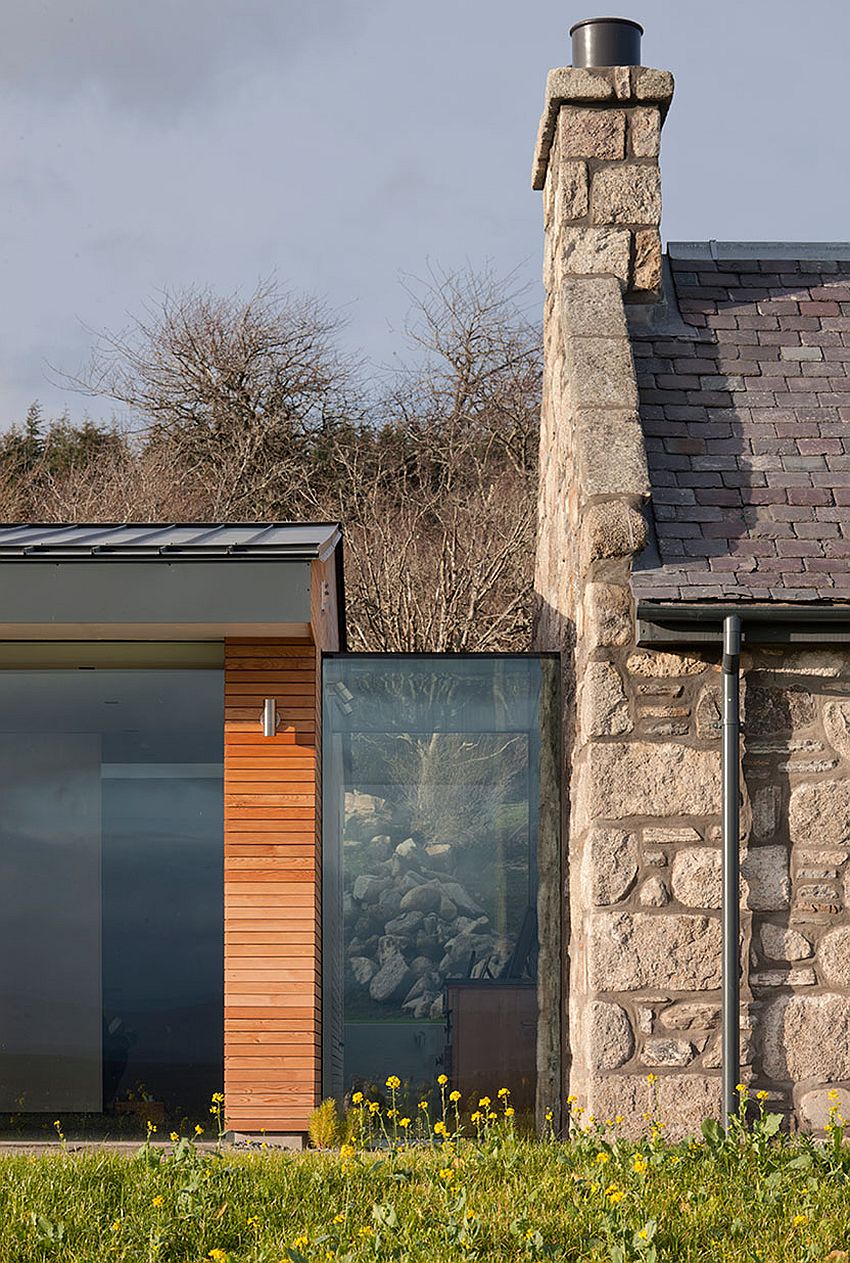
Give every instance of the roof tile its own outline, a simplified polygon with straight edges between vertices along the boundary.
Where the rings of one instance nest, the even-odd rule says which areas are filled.
[[[633,581],[637,596],[662,600],[720,600],[845,601],[850,599],[850,262],[844,261],[670,259],[681,317],[693,336],[634,332],[633,342],[641,379],[641,416],[647,438],[656,548],[653,560],[635,568]]]

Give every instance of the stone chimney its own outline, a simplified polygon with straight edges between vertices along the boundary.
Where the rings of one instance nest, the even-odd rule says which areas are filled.
[[[640,1063],[641,1011],[629,989],[634,981],[615,974],[621,960],[662,947],[673,922],[646,922],[643,905],[628,910],[626,929],[646,930],[647,944],[620,942],[606,909],[634,896],[637,846],[629,788],[644,764],[663,782],[656,765],[667,749],[634,744],[635,718],[644,695],[634,669],[634,608],[630,584],[633,561],[648,542],[644,507],[650,488],[625,304],[654,303],[662,290],[660,156],[660,130],[674,90],[670,73],[635,65],[586,64],[550,70],[535,155],[533,185],[544,193],[545,235],[544,385],[541,419],[535,647],[561,651],[565,804],[566,869],[559,876],[561,920],[557,928],[541,923],[540,977],[543,1013],[556,1009],[569,1027],[561,1032],[560,1058],[539,1038],[539,1104],[554,1111],[569,1089],[598,1117],[627,1114],[630,1126],[640,1128],[646,1079],[622,1069]],[[641,783],[640,815],[675,814]],[[559,934],[569,945],[569,982],[546,944]],[[683,966],[675,981],[686,992],[694,987]],[[614,1098],[619,1091],[632,1105],[623,1109]]]
[[[547,76],[545,103],[535,150],[533,186],[544,193],[545,256],[544,382],[540,448],[539,524],[536,569],[537,647],[551,650],[574,641],[585,587],[598,576],[628,587],[631,559],[645,546],[646,528],[640,509],[649,494],[646,454],[638,413],[638,390],[623,303],[651,303],[661,295],[662,275],[659,149],[662,124],[673,95],[672,74],[641,66],[583,65],[552,69]],[[610,18],[579,26],[603,26]]]
[[[616,66],[608,67],[564,67],[548,72],[545,103],[534,157],[533,187],[544,192],[546,247],[544,283],[550,292],[565,275],[611,275],[619,281],[628,300],[650,300],[659,294],[662,279],[660,234],[661,200],[659,153],[661,128],[674,91],[671,73],[644,67]]]

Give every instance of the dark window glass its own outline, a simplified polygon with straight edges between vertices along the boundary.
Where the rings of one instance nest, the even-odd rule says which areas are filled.
[[[223,678],[220,670],[0,670],[0,1085],[0,1107],[6,1127],[21,1128],[23,1120],[44,1112],[72,1127],[72,1116],[108,1115],[120,1127],[208,1114],[209,1096],[222,1086],[223,964]]]

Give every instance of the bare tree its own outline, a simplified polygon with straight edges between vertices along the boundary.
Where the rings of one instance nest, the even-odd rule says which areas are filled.
[[[57,474],[48,469],[35,469],[29,492],[32,520],[51,522],[126,522],[200,520],[210,520],[209,501],[203,488],[183,470],[162,445],[149,446],[136,450],[128,445]]]
[[[79,376],[64,379],[83,393],[109,398],[127,409],[135,429],[150,446],[162,446],[200,486],[214,518],[297,516],[309,507],[318,489],[315,456],[332,442],[336,429],[349,422],[353,398],[352,367],[336,349],[334,337],[340,322],[318,300],[285,294],[274,282],[263,283],[248,298],[220,297],[202,288],[164,294],[161,303],[120,334],[103,333],[98,339],[88,366]]]
[[[535,515],[537,447],[541,369],[538,332],[523,316],[510,281],[480,274],[434,274],[419,287],[408,331],[418,357],[391,381],[380,411],[381,426],[355,443],[337,447],[339,514],[347,522],[349,626],[353,647],[400,651],[459,651],[525,648],[529,640]]]
[[[365,386],[335,344],[339,322],[316,300],[290,297],[268,282],[247,299],[218,297],[203,289],[171,294],[123,333],[101,335],[87,369],[72,382],[76,389],[110,398],[128,411],[133,431],[97,454],[88,439],[83,459],[31,469],[28,501],[32,514],[53,520],[339,518],[346,528],[350,636],[354,648],[399,651],[519,650],[528,644],[541,364],[538,330],[522,315],[520,290],[491,274],[432,272],[408,289],[414,304],[407,331],[413,359],[384,377],[381,388]]]
[[[428,505],[413,498],[400,505],[375,488],[371,511],[347,529],[347,594],[351,648],[406,652],[453,652],[527,648],[530,623],[533,532],[533,501],[526,481],[504,477],[475,498],[453,492]]]

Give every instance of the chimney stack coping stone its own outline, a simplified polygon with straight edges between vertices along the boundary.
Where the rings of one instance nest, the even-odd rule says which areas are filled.
[[[649,104],[659,105],[662,123],[672,101],[674,82],[671,72],[647,67],[604,67],[588,69],[569,66],[550,70],[547,77],[545,102],[535,149],[532,177],[532,189],[542,190],[545,184],[550,152],[560,109],[565,104],[600,108],[610,104],[626,108]]]

